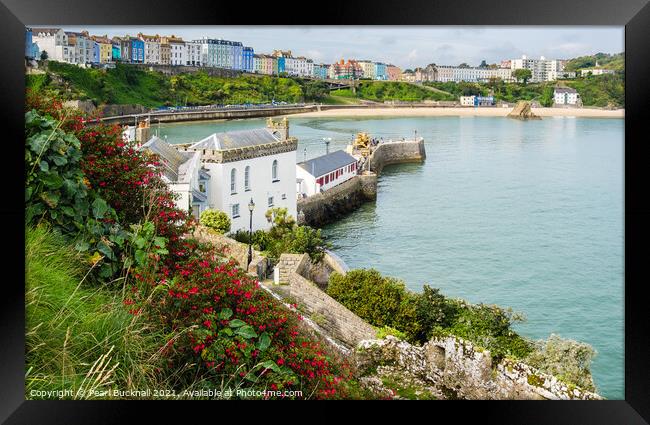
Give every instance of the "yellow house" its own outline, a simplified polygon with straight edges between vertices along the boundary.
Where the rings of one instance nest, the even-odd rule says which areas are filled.
[[[106,36],[93,36],[91,37],[94,41],[98,43],[99,47],[99,63],[107,63],[112,62],[112,43],[110,39]]]

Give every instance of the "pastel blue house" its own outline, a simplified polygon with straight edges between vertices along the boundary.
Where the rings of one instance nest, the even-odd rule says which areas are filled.
[[[382,63],[375,63],[375,79],[378,80],[387,80],[388,78],[386,64]]]
[[[232,62],[231,69],[238,70],[243,70],[242,62],[243,64],[243,46],[241,42],[232,42],[232,51],[231,49],[232,57]]]
[[[319,79],[327,79],[329,66],[328,65],[320,64],[314,64],[313,69],[313,77]]]
[[[92,60],[91,58],[91,63],[95,64],[99,64],[100,60],[100,46],[98,42],[94,41],[92,41],[93,51]]]
[[[285,61],[285,57],[279,57],[277,58],[278,64],[278,74],[280,74],[286,72]]]
[[[34,58],[33,53],[33,51],[32,30],[30,28],[26,28],[25,33],[25,57],[29,59],[33,59]]]
[[[252,47],[248,47],[244,46],[242,49],[242,70],[246,72],[254,72],[254,50]]]
[[[144,41],[134,37],[131,37],[130,40],[131,59],[131,63],[144,63],[144,50],[145,46]]]

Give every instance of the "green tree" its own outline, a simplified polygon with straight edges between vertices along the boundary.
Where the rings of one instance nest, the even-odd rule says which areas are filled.
[[[524,85],[528,83],[526,82],[532,77],[532,73],[530,70],[526,69],[516,69],[512,74],[514,78],[518,81],[523,81]]]

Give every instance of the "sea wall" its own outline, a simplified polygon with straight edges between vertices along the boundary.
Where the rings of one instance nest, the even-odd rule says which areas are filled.
[[[297,201],[297,209],[298,213],[297,222],[300,224],[306,224],[313,227],[319,227],[325,224],[335,221],[367,201],[376,199],[377,187],[377,177],[374,173],[356,176],[347,181],[324,192]]]
[[[424,144],[424,140],[421,138],[416,141],[412,140],[389,142],[385,142],[378,145],[372,152],[368,159],[364,164],[364,169],[375,173],[380,174],[385,166],[393,164],[419,162],[424,162],[426,155]]]
[[[267,117],[307,112],[311,112],[317,109],[315,105],[307,105],[305,106],[295,106],[264,108],[249,108],[235,109],[237,108],[227,109],[211,110],[205,109],[149,113],[146,111],[127,114],[117,114],[105,113],[102,122],[121,124],[133,124],[136,119],[139,121],[150,118],[150,124],[194,121],[239,119]]]

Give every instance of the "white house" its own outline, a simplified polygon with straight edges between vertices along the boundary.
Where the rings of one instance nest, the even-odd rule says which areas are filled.
[[[473,96],[460,96],[460,102],[461,106],[474,106],[475,104],[475,96],[471,95]]]
[[[208,196],[209,207],[227,212],[231,219],[231,231],[248,230],[250,217],[248,206],[252,199],[255,205],[252,215],[253,230],[270,228],[271,224],[266,218],[265,214],[268,209],[275,207],[287,208],[289,215],[297,218],[296,195],[295,185],[296,179],[296,159],[297,139],[289,136],[289,126],[286,118],[278,124],[269,119],[266,128],[220,133],[215,133],[190,146],[186,150],[201,152],[203,165],[209,172],[214,182],[209,189]]]
[[[68,47],[68,35],[60,28],[32,28],[32,41],[38,45],[40,52],[47,51],[48,58],[55,61],[68,62],[72,57],[74,60],[74,53],[75,47]]]
[[[338,150],[331,153],[297,164],[296,171],[296,178],[297,191],[300,197],[310,196],[329,189],[350,179],[357,174],[357,161],[354,157],[342,150]]]
[[[555,105],[580,105],[580,96],[578,92],[574,89],[569,87],[556,87],[554,91],[554,101]]]
[[[146,143],[139,148],[158,155],[161,163],[163,180],[167,183],[170,189],[180,197],[174,202],[178,208],[188,211],[198,219],[200,215],[208,206],[208,198],[210,191],[210,175],[207,169],[203,168],[201,164],[201,151],[180,151],[155,135]]]
[[[197,42],[185,42],[185,48],[186,52],[185,53],[186,65],[191,66],[202,66],[201,44]]]
[[[579,72],[581,72],[581,76],[593,75],[614,74],[615,72],[616,71],[609,69],[595,68],[591,68],[589,69],[583,69]]]

